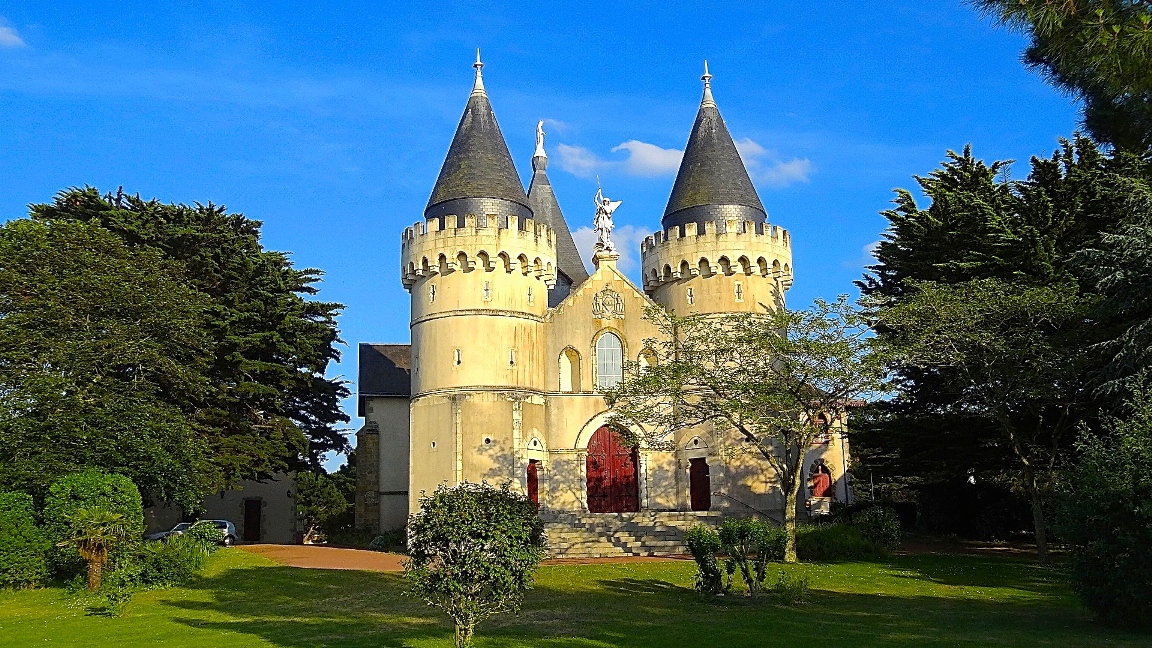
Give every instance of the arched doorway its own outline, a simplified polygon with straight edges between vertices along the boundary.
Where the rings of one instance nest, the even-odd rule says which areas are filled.
[[[639,511],[638,467],[638,453],[636,449],[627,447],[619,436],[603,425],[594,433],[589,442],[586,463],[587,485],[587,504],[590,512],[630,512]]]
[[[692,511],[705,511],[710,510],[711,498],[710,473],[706,458],[690,458],[689,474],[690,478],[690,503]]]

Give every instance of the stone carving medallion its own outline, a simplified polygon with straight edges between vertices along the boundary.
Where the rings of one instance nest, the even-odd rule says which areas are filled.
[[[606,286],[600,291],[594,294],[592,302],[592,313],[595,318],[600,319],[624,319],[625,306],[623,297],[617,292]]]

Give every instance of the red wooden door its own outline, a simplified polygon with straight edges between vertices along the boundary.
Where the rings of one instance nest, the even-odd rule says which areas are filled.
[[[625,446],[619,437],[605,426],[598,429],[589,442],[586,464],[588,508],[590,512],[630,512],[639,510],[638,473],[638,454],[636,449]]]
[[[526,479],[527,493],[529,498],[534,504],[539,505],[538,484],[538,460],[529,460],[527,467]]]
[[[710,509],[711,500],[709,468],[705,458],[694,458],[689,461],[691,510],[696,511],[706,511]]]

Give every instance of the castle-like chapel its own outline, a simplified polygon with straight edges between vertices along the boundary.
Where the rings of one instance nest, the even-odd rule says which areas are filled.
[[[474,85],[421,220],[401,233],[401,280],[411,296],[411,345],[360,344],[357,413],[367,421],[357,435],[357,526],[378,531],[401,528],[421,497],[441,484],[509,482],[539,504],[555,554],[657,553],[676,549],[684,526],[722,513],[782,516],[783,496],[767,462],[735,449],[741,441],[732,431],[707,427],[677,434],[674,449],[628,448],[605,424],[609,415],[601,391],[621,380],[627,359],[643,365],[652,355],[643,342],[660,334],[643,316],[645,307],[655,302],[679,314],[718,314],[757,310],[761,304],[780,304],[793,279],[790,234],[771,223],[716,105],[706,69],[703,96],[661,224],[642,244],[643,289],[637,287],[616,268],[618,254],[599,245],[588,274],[550,183],[542,135],[532,159],[533,177],[525,193],[493,111],[477,60]],[[820,508],[851,497],[845,474],[849,449],[841,425],[835,425],[808,453],[801,503]]]

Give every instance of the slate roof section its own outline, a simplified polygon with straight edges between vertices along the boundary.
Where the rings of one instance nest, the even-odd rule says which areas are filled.
[[[425,210],[425,217],[429,219],[460,211],[457,205],[445,204],[462,199],[485,198],[507,201],[507,213],[531,217],[528,202],[505,141],[503,137],[477,70],[477,83],[469,98]]]
[[[726,213],[742,219],[763,223],[767,220],[767,215],[729,132],[711,95],[707,78],[705,91],[662,221],[663,229],[692,222],[701,223],[719,219]]]
[[[569,281],[569,290],[578,287],[589,276],[559,205],[546,173],[548,158],[540,155],[533,157],[533,166],[534,172],[528,193],[529,205],[535,216],[535,220],[549,225],[553,229],[558,269]]]
[[[411,397],[411,344],[379,344],[361,343],[359,347],[357,388],[358,394],[358,416],[364,416],[364,400],[366,396]]]

